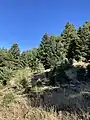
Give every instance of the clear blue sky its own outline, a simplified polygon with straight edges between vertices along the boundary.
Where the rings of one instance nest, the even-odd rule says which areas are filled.
[[[66,22],[69,21],[75,25],[77,27],[83,24],[83,22],[88,21],[90,20],[90,0],[0,0],[0,47],[4,47],[8,48],[14,43],[18,42],[19,46],[20,46],[21,50],[25,50],[33,48],[38,46],[44,33],[47,32],[48,34],[52,34],[59,35],[62,31],[64,28]]]

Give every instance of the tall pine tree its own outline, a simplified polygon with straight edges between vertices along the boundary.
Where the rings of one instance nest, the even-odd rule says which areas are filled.
[[[82,56],[86,58],[87,60],[90,59],[90,22],[85,22],[83,26],[81,27],[79,27],[78,31],[78,35],[80,39],[81,39],[83,43],[82,48]]]
[[[50,39],[47,33],[46,32],[42,38],[42,41],[41,42],[38,50],[39,52],[39,58],[43,64],[45,68],[46,69],[50,68],[50,65],[48,55],[48,51],[50,46],[49,41]]]
[[[81,55],[81,50],[82,42],[79,38],[77,34],[77,32],[73,24],[70,24],[68,21],[67,23],[64,30],[62,34],[62,41],[64,45],[65,53],[66,51],[66,56],[69,60],[70,58],[74,59],[72,58],[79,59]]]
[[[18,44],[16,43],[17,44],[13,44],[10,49],[9,51],[13,56],[14,59],[18,59],[20,56],[20,50]]]

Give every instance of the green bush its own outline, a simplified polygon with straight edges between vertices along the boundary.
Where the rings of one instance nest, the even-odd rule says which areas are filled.
[[[8,93],[4,95],[2,103],[3,106],[6,106],[12,102],[13,102],[13,101],[15,98],[14,94],[10,93]]]
[[[58,81],[59,84],[68,83],[69,83],[70,80],[69,79],[65,73],[65,70],[69,69],[71,66],[68,64],[59,64],[61,65],[57,64],[56,68],[55,66],[54,68],[51,72],[50,79],[50,84],[55,85]]]
[[[45,69],[42,63],[39,62],[37,65],[36,69],[38,73],[42,73]]]
[[[24,89],[27,85],[27,81],[25,77],[20,81],[20,83],[23,87]]]
[[[7,85],[7,84],[10,79],[12,71],[6,67],[0,67],[0,81],[3,85]]]

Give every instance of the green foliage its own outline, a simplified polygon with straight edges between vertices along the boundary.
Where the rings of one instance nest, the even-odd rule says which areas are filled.
[[[9,81],[10,78],[12,74],[10,73],[13,71],[19,70],[22,69],[22,70],[29,67],[33,72],[41,73],[45,69],[49,69],[47,68],[53,69],[52,74],[52,76],[55,81],[59,80],[61,81],[62,76],[65,76],[64,72],[64,69],[68,68],[68,65],[72,65],[73,58],[74,59],[78,61],[81,60],[83,61],[88,60],[90,59],[90,22],[85,22],[83,26],[79,27],[79,28],[77,31],[74,26],[74,25],[67,22],[63,31],[61,35],[60,36],[50,35],[49,36],[46,32],[43,36],[40,44],[38,48],[34,48],[30,50],[21,52],[20,51],[18,44],[13,44],[9,50],[5,49],[4,48],[0,49],[0,79],[1,83]],[[88,77],[89,75],[89,69],[88,71]],[[71,60],[71,64],[70,62]],[[81,69],[80,71],[82,71]]]
[[[50,83],[51,85],[55,85],[59,83],[60,84],[69,83],[70,81],[65,72],[65,70],[67,70],[71,67],[68,63],[64,64],[66,63],[62,63],[58,64],[60,63],[56,64],[56,65],[53,69],[50,76]]]
[[[10,54],[7,49],[0,49],[0,67],[8,66],[8,65],[11,61],[9,60],[13,58],[10,57]]]
[[[3,106],[6,106],[12,102],[13,102],[13,101],[15,98],[14,94],[10,93],[8,93],[4,95],[2,103]]]
[[[69,45],[67,56],[69,60],[71,58],[76,60],[80,60],[81,55],[82,43],[78,37],[76,36],[75,38],[73,37]]]
[[[66,54],[70,43],[72,39],[74,34],[75,34],[76,31],[74,25],[69,23],[68,21],[65,26],[65,28],[62,34],[61,33],[62,37],[62,41],[64,45],[66,52]]]
[[[64,47],[60,40],[59,39],[61,38],[54,36],[50,36],[50,37],[46,34],[45,34],[42,39],[39,49],[39,57],[45,68],[46,69],[53,67],[54,67],[57,62],[61,60],[62,61],[65,57]]]
[[[18,44],[16,43],[17,44],[13,44],[10,49],[9,51],[13,56],[14,59],[18,59],[20,55],[20,50]]]
[[[25,77],[20,81],[20,83],[23,87],[24,89],[27,85],[27,81]]]
[[[20,50],[18,44],[13,44],[9,50],[8,52],[9,52],[11,56],[10,55],[11,59],[10,62],[11,60],[11,69],[15,70],[21,68],[23,68],[23,65],[20,58]]]
[[[0,81],[3,85],[7,85],[7,84],[10,79],[12,71],[11,71],[6,67],[2,67],[4,68],[0,67]]]
[[[46,69],[50,68],[50,64],[48,58],[48,53],[47,53],[50,46],[49,41],[50,38],[49,37],[47,33],[46,32],[42,38],[42,40],[40,46],[38,50],[39,54],[39,58],[43,64],[45,68]]]
[[[36,48],[31,49],[33,50],[27,51],[26,56],[27,63],[30,68],[35,71],[39,63],[38,56],[38,52]]]
[[[57,37],[56,39],[52,39],[53,37],[52,35],[50,38],[50,46],[48,50],[48,57],[51,67],[54,67],[57,62],[59,61],[63,62],[61,61],[64,61],[65,57],[64,47],[62,43],[60,42],[62,41],[58,41],[57,43]]]
[[[22,63],[23,68],[28,67],[28,63],[27,56],[27,51],[23,51],[21,54],[20,59],[21,64]]]
[[[70,24],[68,21],[67,23],[64,30],[62,34],[62,42],[63,42],[66,54],[66,56],[69,60],[71,58],[74,59],[79,60],[80,58],[82,46],[82,42],[79,37],[78,38],[77,32],[73,24]]]
[[[13,74],[11,78],[9,84],[10,82],[11,86],[15,86],[19,89],[21,89],[27,87],[27,85],[30,85],[31,81],[31,79],[32,73],[30,68],[24,68],[22,69],[13,71],[13,73],[11,74]]]
[[[36,67],[37,74],[38,73],[42,73],[45,69],[42,63],[40,62],[39,61]]]
[[[79,28],[77,33],[79,37],[82,41],[83,45],[82,43],[82,49],[81,54],[82,52],[82,57],[85,57],[86,59],[90,59],[90,22],[85,22],[83,26],[79,27]]]

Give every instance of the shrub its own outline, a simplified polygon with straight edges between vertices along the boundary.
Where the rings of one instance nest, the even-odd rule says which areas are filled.
[[[24,89],[27,85],[27,81],[25,77],[20,81],[20,83],[23,87]]]
[[[25,85],[31,83],[30,82],[31,76],[32,75],[31,70],[30,68],[23,68],[25,69],[15,70],[13,73],[13,78],[12,76],[10,83],[11,81],[11,85],[12,84],[14,80],[14,85],[21,88],[27,86]],[[28,82],[29,82],[30,83],[28,83]]]
[[[1,69],[0,67],[0,80],[3,85],[7,85],[7,83],[10,79],[12,71],[6,67],[2,67]]]
[[[65,70],[69,69],[71,66],[68,64],[63,64],[63,63],[59,65],[58,62],[55,68],[54,66],[54,68],[51,72],[50,79],[50,84],[55,85],[57,82],[61,84],[66,83],[70,81],[66,74],[65,75]]]
[[[45,69],[42,63],[39,62],[36,68],[37,72],[40,73],[44,71]]]
[[[15,97],[12,93],[8,93],[4,95],[2,103],[3,106],[6,106],[12,102],[14,102],[12,101],[16,98]]]

